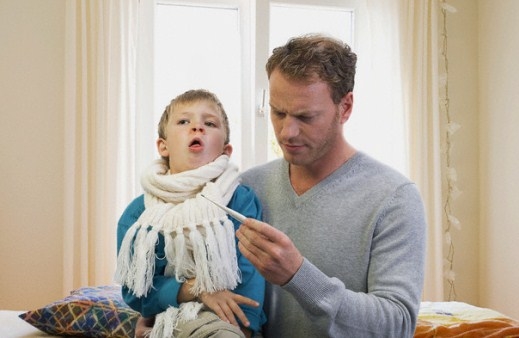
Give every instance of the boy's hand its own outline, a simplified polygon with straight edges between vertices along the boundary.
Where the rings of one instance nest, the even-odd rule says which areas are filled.
[[[203,304],[210,309],[221,319],[238,327],[239,325],[236,319],[237,317],[245,327],[248,327],[250,324],[247,318],[239,306],[241,304],[254,307],[258,307],[259,303],[249,298],[234,293],[228,290],[225,290],[212,293],[203,292],[198,298]]]
[[[137,321],[135,329],[135,338],[144,338],[148,337],[150,333],[153,328],[154,322],[154,318],[145,318],[141,316],[140,316]]]
[[[211,294],[207,293],[203,293],[199,298],[204,304],[215,312],[221,319],[234,325],[238,326],[235,315],[239,318],[243,325],[247,327],[250,325],[246,317],[241,309],[237,304],[245,304],[256,307],[260,305],[257,302],[249,298],[235,294],[229,291],[222,291]],[[145,318],[140,316],[137,321],[135,331],[135,338],[144,338],[148,337],[153,327],[155,319],[154,317],[150,318]],[[246,337],[251,337],[251,330],[244,328],[240,328]],[[229,317],[226,316],[230,308],[232,308],[236,311],[231,311]],[[227,308],[224,312],[223,308]]]

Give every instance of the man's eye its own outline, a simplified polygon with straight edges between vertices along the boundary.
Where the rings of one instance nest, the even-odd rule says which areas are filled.
[[[299,117],[300,122],[301,121],[307,123],[311,122],[313,118],[312,116],[303,116],[305,115]]]
[[[274,110],[272,110],[272,115],[273,115],[277,118],[283,118],[286,114],[282,112]]]

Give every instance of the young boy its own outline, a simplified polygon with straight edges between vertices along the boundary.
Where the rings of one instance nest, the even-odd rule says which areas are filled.
[[[141,182],[145,193],[131,203],[120,218],[117,231],[118,249],[117,281],[123,285],[123,296],[128,305],[154,324],[150,337],[207,337],[219,333],[218,337],[249,337],[261,327],[265,320],[263,308],[265,282],[263,278],[237,248],[235,233],[240,224],[234,220],[230,220],[224,212],[202,196],[202,194],[251,218],[261,218],[261,206],[254,192],[247,187],[239,184],[237,167],[228,161],[232,152],[228,119],[223,107],[216,95],[204,90],[190,90],[173,99],[162,115],[158,128],[157,149],[162,159],[157,160],[144,172]]]

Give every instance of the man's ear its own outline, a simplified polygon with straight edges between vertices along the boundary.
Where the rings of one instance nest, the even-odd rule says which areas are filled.
[[[341,123],[345,123],[350,117],[352,112],[353,104],[353,92],[349,92],[345,95],[344,95],[339,104],[340,112],[340,121]]]
[[[158,140],[157,138],[156,144],[158,152],[161,157],[165,158],[169,157],[169,152],[167,148],[167,145],[165,140],[161,138],[159,138]]]
[[[233,151],[233,148],[231,144],[229,143],[225,145],[224,144],[223,154],[224,154],[230,157]]]

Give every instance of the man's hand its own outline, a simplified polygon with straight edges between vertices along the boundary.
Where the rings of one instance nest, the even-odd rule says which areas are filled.
[[[302,265],[304,258],[287,235],[266,223],[253,219],[248,218],[240,227],[236,233],[239,243],[239,249],[244,256],[254,265],[265,278],[265,279],[273,284],[282,285],[288,283]]]
[[[236,319],[237,317],[245,327],[248,327],[250,324],[247,318],[238,304],[242,304],[254,307],[258,307],[259,303],[251,299],[227,290],[224,290],[213,293],[202,292],[202,294],[198,297],[200,301],[204,303],[204,305],[210,309],[221,319],[226,322],[239,327],[239,325]]]

